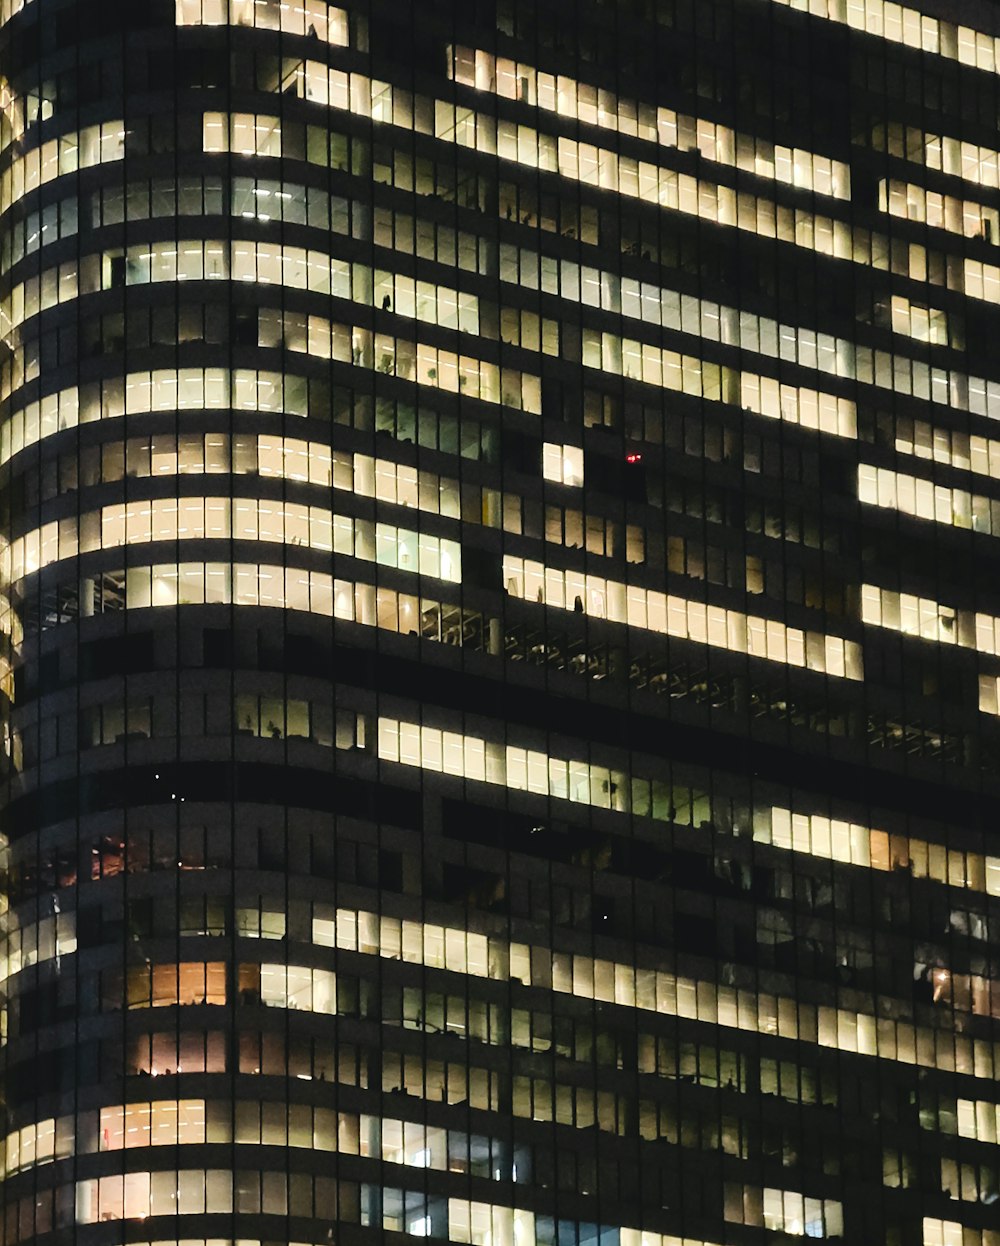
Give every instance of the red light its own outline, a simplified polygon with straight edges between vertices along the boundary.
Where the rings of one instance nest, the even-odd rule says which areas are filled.
[[[642,458],[642,455],[638,453],[631,453],[626,456],[626,462],[630,464],[641,462]]]

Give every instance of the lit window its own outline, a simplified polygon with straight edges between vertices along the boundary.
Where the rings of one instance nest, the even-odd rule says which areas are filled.
[[[569,445],[563,445],[552,443],[543,443],[543,476],[546,480],[579,488],[584,482],[584,473],[583,452],[581,448]]]

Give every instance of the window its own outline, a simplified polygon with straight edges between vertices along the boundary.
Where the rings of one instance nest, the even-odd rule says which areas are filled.
[[[549,481],[575,487],[581,487],[584,482],[584,473],[583,452],[581,448],[569,445],[562,445],[545,442],[543,446],[543,478]]]

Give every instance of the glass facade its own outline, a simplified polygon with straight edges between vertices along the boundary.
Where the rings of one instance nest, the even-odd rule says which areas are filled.
[[[804,1236],[867,1246],[1000,1246],[1000,613],[1000,363],[1000,8],[968,0],[424,0],[0,0],[0,1246],[47,1241],[98,1246],[371,1246],[411,1236],[479,1246],[778,1246]]]

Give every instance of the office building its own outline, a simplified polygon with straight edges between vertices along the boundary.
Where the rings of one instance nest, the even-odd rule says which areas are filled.
[[[806,1236],[858,1246],[1000,1246],[1000,831],[1000,6],[966,0],[423,0],[0,0],[0,712],[2,751],[1,1246],[329,1246],[430,1239],[483,1246],[780,1246]]]

